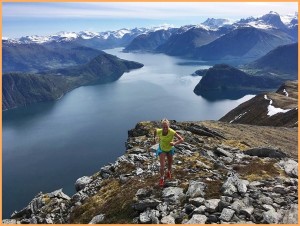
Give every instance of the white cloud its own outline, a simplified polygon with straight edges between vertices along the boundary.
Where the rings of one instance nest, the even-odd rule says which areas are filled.
[[[244,18],[248,16],[259,16],[270,11],[275,11],[282,15],[295,12],[298,8],[297,2],[222,2],[166,2],[130,2],[126,3],[112,2],[111,3],[105,2],[94,3],[88,3],[3,3],[3,17],[36,18],[49,18],[53,17],[58,18],[130,18],[153,19],[160,19],[184,17],[225,17],[229,18],[234,17]]]

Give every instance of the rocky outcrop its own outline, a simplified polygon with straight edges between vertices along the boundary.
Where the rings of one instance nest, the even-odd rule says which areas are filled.
[[[196,122],[178,122],[172,121],[170,126],[185,138],[185,142],[176,146],[173,169],[173,178],[166,181],[164,188],[158,186],[158,177],[159,162],[154,152],[158,145],[153,145],[153,129],[158,126],[158,122],[140,122],[130,131],[126,145],[126,152],[114,162],[100,168],[98,172],[91,176],[79,178],[75,183],[76,193],[70,198],[63,194],[61,190],[46,194],[39,193],[23,210],[14,213],[10,220],[5,219],[2,223],[110,223],[169,224],[244,223],[262,223],[266,224],[283,223],[297,223],[298,213],[298,197],[297,128],[289,128],[249,126],[212,121]],[[269,155],[255,156],[255,148],[262,152],[266,149]],[[261,134],[257,139],[248,139],[256,134]],[[195,128],[200,129],[209,133],[199,133]],[[285,153],[273,157],[272,153]],[[269,150],[281,150],[273,152]]]
[[[238,123],[267,126],[270,125],[274,126],[297,127],[298,125],[298,81],[287,81],[275,92],[264,93],[260,94],[249,100],[241,104],[237,107],[229,112],[224,116],[220,120],[220,121],[232,123]]]

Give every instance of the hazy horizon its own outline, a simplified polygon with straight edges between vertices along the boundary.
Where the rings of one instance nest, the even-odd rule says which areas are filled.
[[[298,2],[185,2],[129,2],[125,3],[117,2],[100,2],[72,3],[68,2],[48,3],[7,3],[3,2],[3,18],[2,37],[17,38],[24,36],[36,35],[43,36],[57,33],[61,31],[74,32],[84,31],[99,32],[118,30],[124,28],[131,29],[137,27],[142,27],[149,28],[166,24],[177,27],[189,24],[199,24],[203,22],[208,18],[221,18],[235,20],[252,16],[258,17],[273,11],[281,15],[292,15],[298,12]]]

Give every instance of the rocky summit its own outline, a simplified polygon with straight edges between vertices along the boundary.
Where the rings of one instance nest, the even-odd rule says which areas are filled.
[[[159,162],[154,152],[158,145],[153,145],[153,134],[154,128],[160,127],[159,122],[139,122],[135,128],[128,131],[128,139],[126,143],[126,152],[114,162],[100,168],[98,172],[91,176],[83,176],[75,182],[76,192],[71,198],[64,194],[61,189],[50,193],[40,193],[23,209],[12,214],[11,219],[5,219],[2,223],[72,223],[92,224],[99,223],[178,224],[231,223],[298,224],[298,165],[297,134],[299,128],[275,127],[234,124],[216,121],[188,122],[181,122],[171,121],[171,127],[185,138],[184,142],[176,146],[173,168],[173,178],[166,181],[165,186],[161,188],[158,184],[159,176],[158,172]]]

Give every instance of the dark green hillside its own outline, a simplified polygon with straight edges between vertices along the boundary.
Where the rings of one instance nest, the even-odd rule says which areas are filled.
[[[5,110],[34,103],[52,100],[58,99],[60,97],[65,93],[74,88],[77,84],[73,81],[62,77],[52,76],[45,76],[32,74],[14,73],[11,73],[2,75],[2,110]]]
[[[157,48],[157,51],[162,52],[169,55],[176,56],[190,56],[194,49],[195,48],[200,46],[205,45],[217,39],[221,34],[218,33],[213,31],[208,31],[204,29],[200,28],[192,28],[185,32],[180,34],[175,34],[170,37],[168,41]]]
[[[266,72],[272,72],[274,73],[283,75],[288,76],[289,79],[297,79],[298,73],[298,43],[294,43],[292,44],[280,46],[266,54],[266,55],[255,61],[245,66],[246,69],[253,69]]]
[[[223,64],[219,64],[214,66],[208,70],[200,81],[195,88],[194,91],[197,95],[202,95],[207,92],[220,91],[224,92],[232,90],[264,90],[272,88],[279,86],[281,82],[271,77],[261,76],[252,76],[238,69],[228,65]]]
[[[82,65],[66,68],[54,70],[43,72],[43,74],[52,74],[58,76],[64,75],[74,77],[79,77],[83,79],[88,82],[95,82],[99,83],[106,82],[111,82],[116,80],[120,78],[123,73],[133,69],[137,69],[143,67],[143,65],[139,63],[131,61],[122,60],[115,56],[106,53],[101,55],[100,55],[90,61],[89,63]]]
[[[256,59],[264,55],[271,50],[281,45],[288,44],[292,43],[292,38],[284,34],[284,36],[274,35],[270,32],[266,32],[252,27],[244,27],[235,30],[229,33],[206,45],[199,47],[194,50],[194,57],[199,59],[206,60],[236,59],[242,58],[251,60],[252,59]]]
[[[95,83],[101,83],[112,82],[121,77],[124,72],[143,67],[142,64],[130,61],[123,60],[108,54],[102,54],[95,58],[87,64],[79,66],[75,66],[58,70],[49,71],[38,74],[11,73],[3,75],[2,86],[3,84],[2,95],[3,99],[2,104],[2,110],[5,110],[38,102],[54,100],[62,96],[67,92],[80,86]]]
[[[86,63],[88,62],[98,55],[103,53],[102,51],[82,46],[80,46],[68,43],[52,43],[47,45],[35,44],[4,44],[2,48],[3,58],[3,72],[35,72],[69,66]]]
[[[132,41],[124,50],[125,52],[136,51],[153,51],[160,45],[161,45],[167,41],[172,34],[172,31],[160,30],[157,31],[148,33],[149,34],[142,34],[138,36],[134,39]]]

